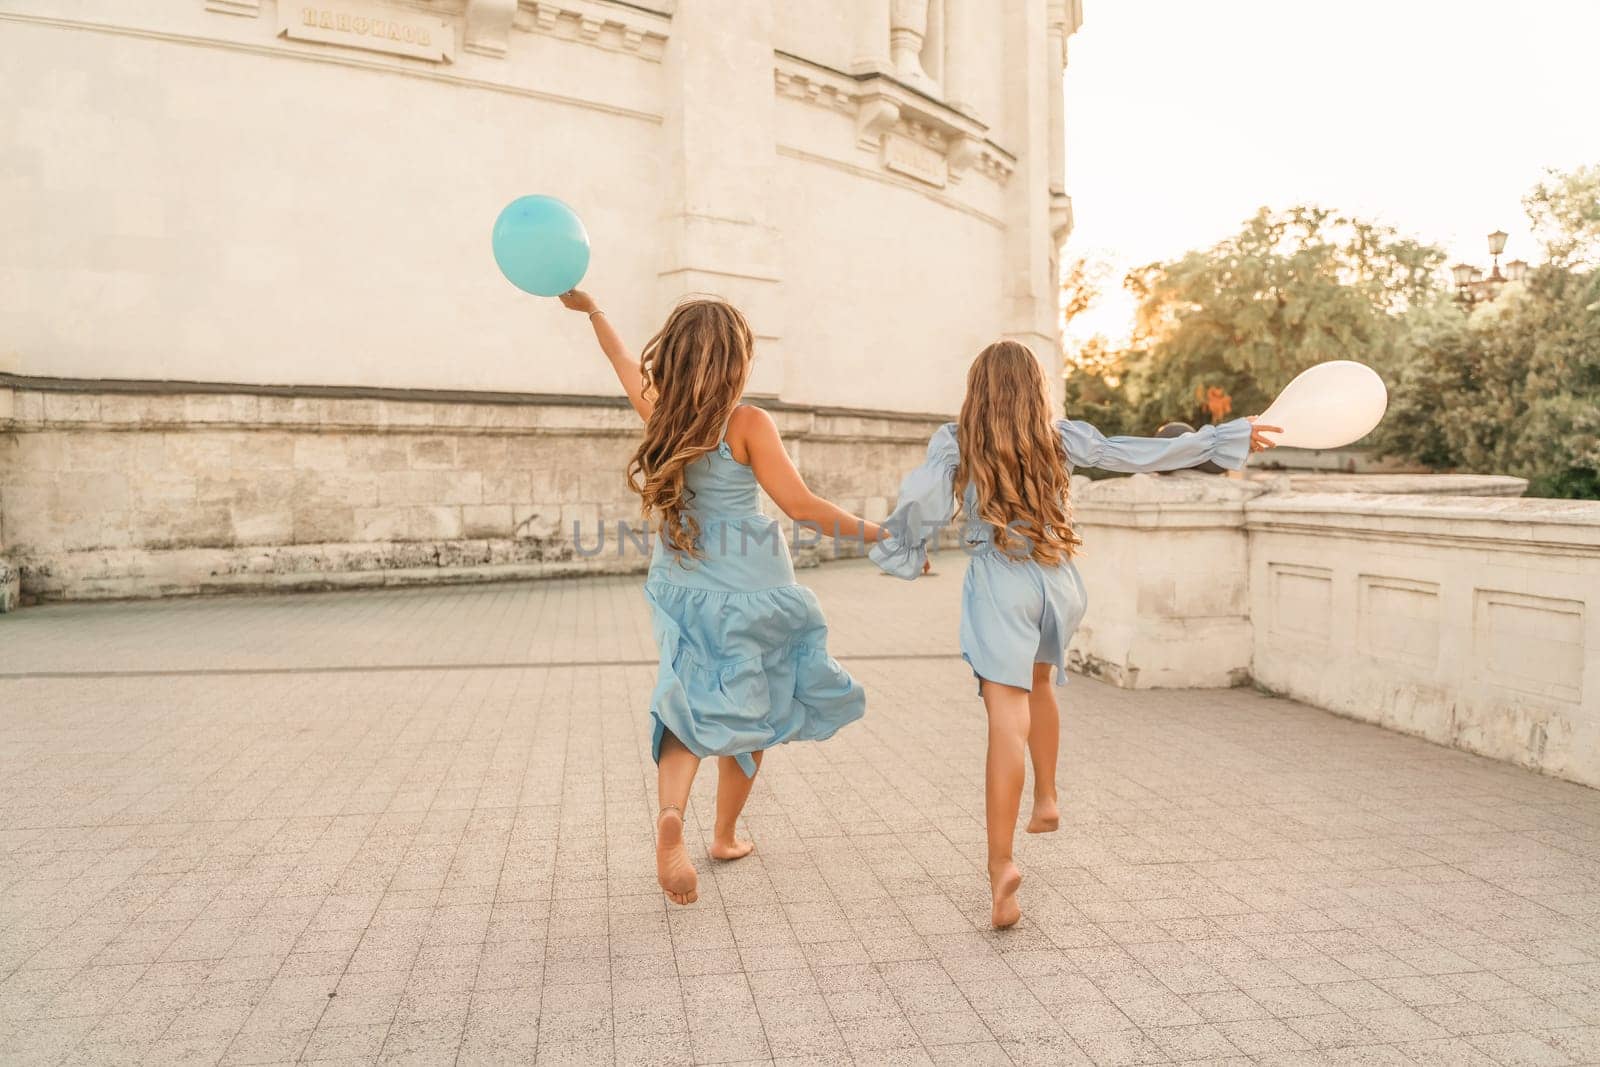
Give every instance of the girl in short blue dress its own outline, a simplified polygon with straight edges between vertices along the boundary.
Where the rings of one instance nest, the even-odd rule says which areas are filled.
[[[658,769],[657,865],[659,882],[670,900],[683,905],[697,900],[697,874],[684,846],[684,811],[700,760],[719,757],[716,811],[710,855],[719,860],[741,859],[754,848],[734,833],[765,750],[784,741],[825,739],[865,713],[864,691],[826,651],[827,625],[813,593],[796,583],[782,528],[760,509],[760,488],[795,522],[840,537],[877,541],[883,531],[811,493],[795,470],[769,414],[739,402],[750,368],[754,337],[740,312],[720,300],[690,300],[679,305],[636,361],[589,295],[575,290],[560,298],[567,307],[587,313],[600,343],[646,430],[628,469],[629,483],[641,497],[645,516],[658,526],[645,592],[660,653],[657,682],[651,698],[652,750]]]
[[[1051,832],[1059,826],[1055,773],[1059,739],[1059,712],[1050,682],[1065,683],[1065,649],[1086,608],[1085,589],[1071,558],[1080,543],[1071,530],[1068,491],[1071,466],[1130,473],[1182,469],[1209,461],[1237,470],[1252,451],[1271,444],[1257,432],[1274,430],[1243,418],[1173,438],[1106,437],[1086,422],[1052,419],[1043,376],[1030,350],[1006,340],[985,348],[973,365],[959,423],[944,424],[930,439],[926,461],[903,479],[897,507],[883,525],[888,535],[871,548],[870,557],[888,573],[910,580],[928,570],[927,544],[953,517],[959,495],[964,519],[960,537],[970,560],[964,581],[960,631],[961,652],[976,676],[989,718],[989,747],[986,768],[986,813],[994,927],[1004,929],[1021,918],[1017,892],[1021,880],[1011,850],[1029,753],[1035,770],[1035,797],[1028,832]]]

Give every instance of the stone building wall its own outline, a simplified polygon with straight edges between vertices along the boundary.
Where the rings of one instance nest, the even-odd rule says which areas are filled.
[[[26,90],[0,105],[0,178],[10,211],[0,277],[0,399],[0,545],[29,597],[102,596],[542,573],[603,564],[567,555],[558,529],[635,513],[620,478],[631,435],[612,375],[582,318],[515,290],[496,271],[488,240],[495,215],[515,196],[541,192],[567,200],[585,222],[594,254],[585,280],[624,338],[639,347],[686,294],[720,295],[745,311],[757,340],[750,392],[770,403],[815,488],[851,507],[880,506],[921,451],[934,413],[957,409],[969,360],[997,336],[1024,340],[1052,372],[1059,368],[1057,251],[1070,230],[1061,79],[1079,0],[115,0],[6,0],[0,4],[0,68]],[[0,566],[0,607],[13,585]]]
[[[909,412],[955,410],[970,357],[999,335],[1025,340],[1051,369],[1059,367],[1057,250],[1069,231],[1061,77],[1078,4],[1060,0],[398,0],[8,0],[0,5],[0,68],[27,90],[0,107],[0,170],[11,218],[0,268],[0,372],[46,378],[612,395],[616,386],[583,325],[553,302],[520,294],[496,271],[488,240],[495,216],[513,197],[539,192],[567,200],[586,224],[593,252],[584,286],[599,296],[623,336],[640,345],[685,294],[721,295],[747,313],[758,342],[751,391],[795,404]],[[358,23],[389,25],[430,45],[355,31]]]
[[[92,391],[40,388],[0,378],[0,399],[13,413],[0,421],[0,541],[28,599],[91,598],[492,579],[642,569],[647,560],[632,543],[618,546],[617,524],[638,524],[637,498],[626,488],[623,471],[640,432],[638,419],[623,403],[588,398],[256,392]],[[778,404],[772,408],[792,454],[814,488],[848,508],[881,518],[904,470],[920,461],[936,418],[822,411]]]

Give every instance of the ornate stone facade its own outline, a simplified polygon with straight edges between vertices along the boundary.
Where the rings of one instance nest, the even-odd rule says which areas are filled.
[[[17,565],[25,597],[71,597],[508,574],[615,565],[581,557],[557,535],[571,517],[632,517],[621,469],[635,430],[581,320],[510,289],[488,255],[488,227],[504,202],[531,191],[559,195],[584,217],[595,251],[588,280],[625,336],[640,344],[685,293],[718,293],[745,309],[759,338],[751,395],[774,408],[816,487],[869,511],[888,498],[940,413],[955,410],[969,358],[995,336],[1017,337],[1058,367],[1056,248],[1067,232],[1060,66],[1080,12],[1072,0],[642,0],[8,0],[0,9],[0,64],[31,92],[4,104],[15,228],[1,267],[0,552]]]

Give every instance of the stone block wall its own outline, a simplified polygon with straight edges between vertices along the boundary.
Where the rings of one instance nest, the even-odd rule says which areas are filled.
[[[20,577],[14,566],[0,556],[0,614],[11,612],[20,605],[21,595]]]
[[[648,561],[630,544],[619,550],[616,526],[639,521],[637,498],[626,487],[623,471],[640,432],[633,411],[608,399],[411,394],[358,396],[37,388],[15,383],[0,390],[12,412],[0,426],[0,527],[24,597],[39,600],[477,580],[642,569]],[[802,471],[814,488],[848,508],[882,517],[905,468],[919,461],[936,419],[833,414],[779,406],[774,413]]]
[[[17,609],[21,601],[20,575],[7,556],[7,528],[4,511],[4,484],[0,484],[0,615]],[[13,390],[0,383],[0,434],[14,421],[15,394]],[[0,436],[0,483],[4,481],[8,469],[5,463],[5,438]]]

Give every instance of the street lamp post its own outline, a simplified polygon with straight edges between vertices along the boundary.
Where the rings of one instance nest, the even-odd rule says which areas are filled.
[[[1506,282],[1521,282],[1526,276],[1528,264],[1520,259],[1509,261],[1502,275],[1498,258],[1504,251],[1508,237],[1506,232],[1497,230],[1488,235],[1488,246],[1492,259],[1492,271],[1486,276],[1480,268],[1468,263],[1458,263],[1451,268],[1452,278],[1457,288],[1457,299],[1469,308],[1479,303],[1494,301]]]

